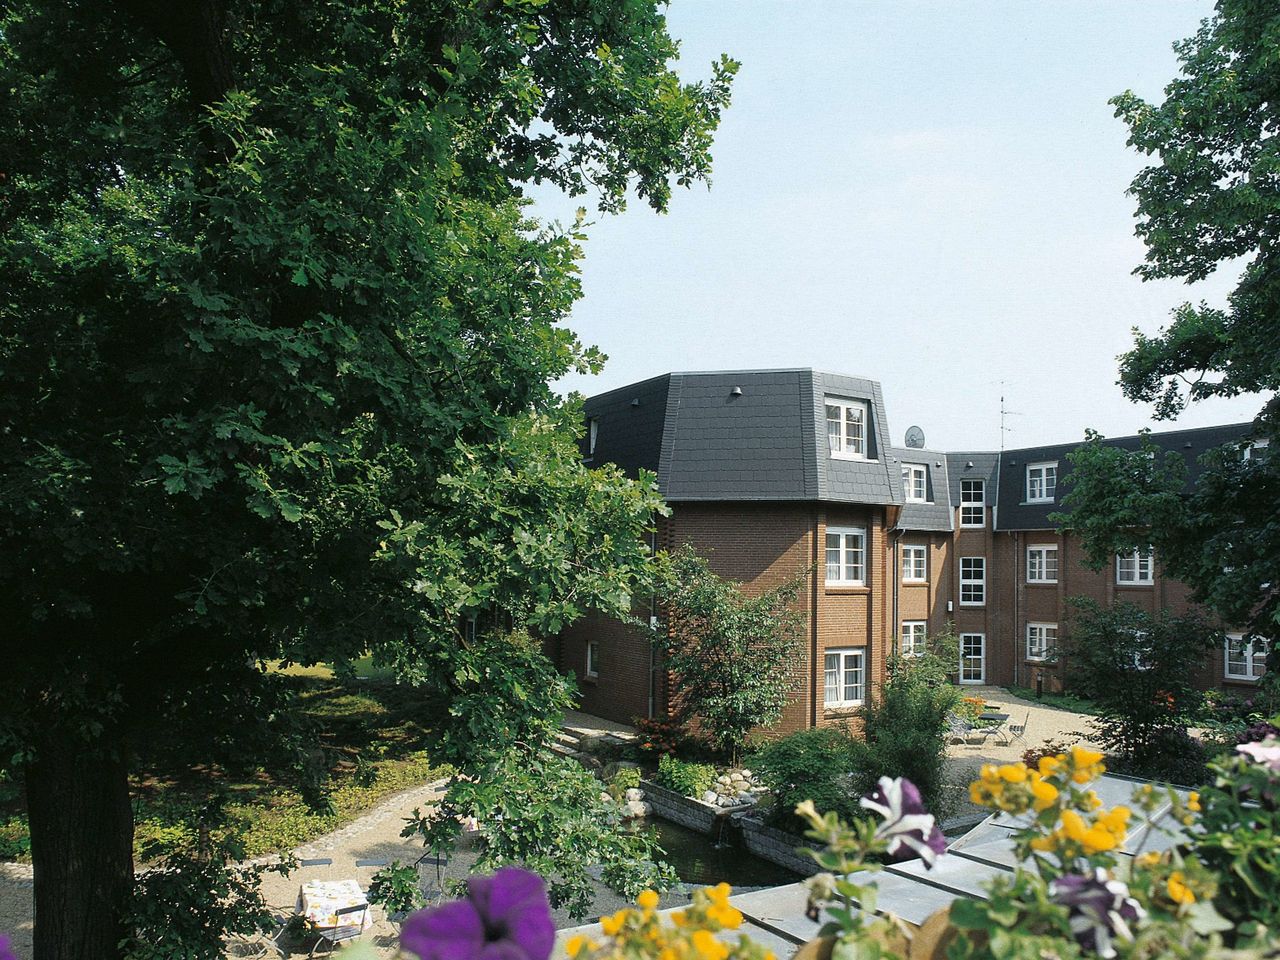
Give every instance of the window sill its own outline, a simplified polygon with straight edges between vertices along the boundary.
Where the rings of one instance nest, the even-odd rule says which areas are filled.
[[[1154,581],[1140,581],[1136,582],[1117,582],[1115,587],[1122,589],[1139,589],[1150,588],[1154,586]]]
[[[858,710],[864,705],[864,701],[855,701],[839,704],[824,704],[824,714],[830,716],[850,715]]]
[[[594,674],[584,674],[581,682],[594,685],[598,683],[599,677],[598,673]]]
[[[825,589],[825,595],[858,595],[871,593],[870,587],[866,586],[849,585],[847,586],[827,586]]]
[[[923,586],[927,586],[929,582],[927,579],[913,579],[903,578],[900,582],[904,585]]]
[[[1033,656],[1029,655],[1025,658],[1028,663],[1042,664],[1050,662],[1051,658],[1048,656]]]
[[[879,460],[875,458],[869,458],[861,455],[838,452],[829,452],[830,459],[855,462],[879,463]]]
[[[1045,499],[1024,500],[1020,505],[1025,506],[1034,506],[1052,505],[1057,501],[1053,498],[1049,498]]]
[[[969,609],[981,609],[985,608],[985,602],[978,603],[976,602],[965,602],[961,601],[958,605],[962,608]]]
[[[1230,683],[1243,684],[1252,686],[1260,683],[1261,677],[1247,677],[1225,674],[1224,673],[1223,682]]]
[[[1039,586],[1058,586],[1058,580],[1047,580],[1031,581],[1026,581],[1026,586],[1034,587]]]

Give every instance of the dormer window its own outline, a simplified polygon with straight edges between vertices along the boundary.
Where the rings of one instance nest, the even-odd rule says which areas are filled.
[[[926,468],[922,465],[914,464],[902,464],[902,475],[905,498],[907,502],[920,503],[927,502]]]
[[[1026,475],[1026,503],[1052,503],[1055,499],[1058,463],[1054,461],[1028,464]]]
[[[599,421],[597,417],[591,417],[588,423],[588,457],[594,456],[597,441]]]
[[[830,457],[841,459],[863,460],[868,458],[868,405],[862,401],[825,398],[825,405]]]

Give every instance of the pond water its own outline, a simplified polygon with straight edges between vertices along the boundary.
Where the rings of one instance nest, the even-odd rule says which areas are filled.
[[[725,826],[722,843],[716,844],[715,838],[659,818],[653,818],[644,824],[655,829],[659,843],[666,853],[665,860],[674,867],[680,880],[694,885],[712,885],[724,881],[735,888],[773,886],[794,883],[803,878],[787,869],[752,855],[745,847],[738,829],[732,826]]]

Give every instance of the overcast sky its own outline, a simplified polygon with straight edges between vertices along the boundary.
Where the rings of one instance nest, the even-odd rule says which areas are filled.
[[[688,79],[709,76],[709,63],[723,51],[743,62],[714,149],[714,186],[677,192],[668,215],[656,216],[642,203],[590,227],[583,272],[585,295],[571,319],[575,332],[610,356],[602,376],[566,378],[559,386],[590,395],[668,371],[811,367],[880,380],[895,444],[912,423],[922,427],[931,448],[994,449],[1001,443],[1001,395],[1007,407],[1005,447],[1077,440],[1088,426],[1119,436],[1152,424],[1148,407],[1127,403],[1117,385],[1116,356],[1129,347],[1131,326],[1154,333],[1184,299],[1220,302],[1236,278],[1227,270],[1192,288],[1173,281],[1143,282],[1131,274],[1145,250],[1133,234],[1134,202],[1124,192],[1141,163],[1106,100],[1128,88],[1154,100],[1177,71],[1171,43],[1192,33],[1212,8],[1205,0],[983,2],[675,0],[669,11],[669,30],[683,44],[679,70]],[[1249,420],[1261,405],[1256,397],[1201,404],[1177,421],[1183,427]],[[580,202],[539,194],[537,213],[567,220]]]

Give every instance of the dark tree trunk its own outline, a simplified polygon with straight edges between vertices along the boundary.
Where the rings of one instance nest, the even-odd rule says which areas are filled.
[[[35,745],[36,755],[25,771],[34,876],[35,925],[34,960],[111,960],[121,955],[118,944],[126,933],[123,918],[133,881],[133,822],[125,760],[108,749],[85,743],[73,734],[42,737]]]

